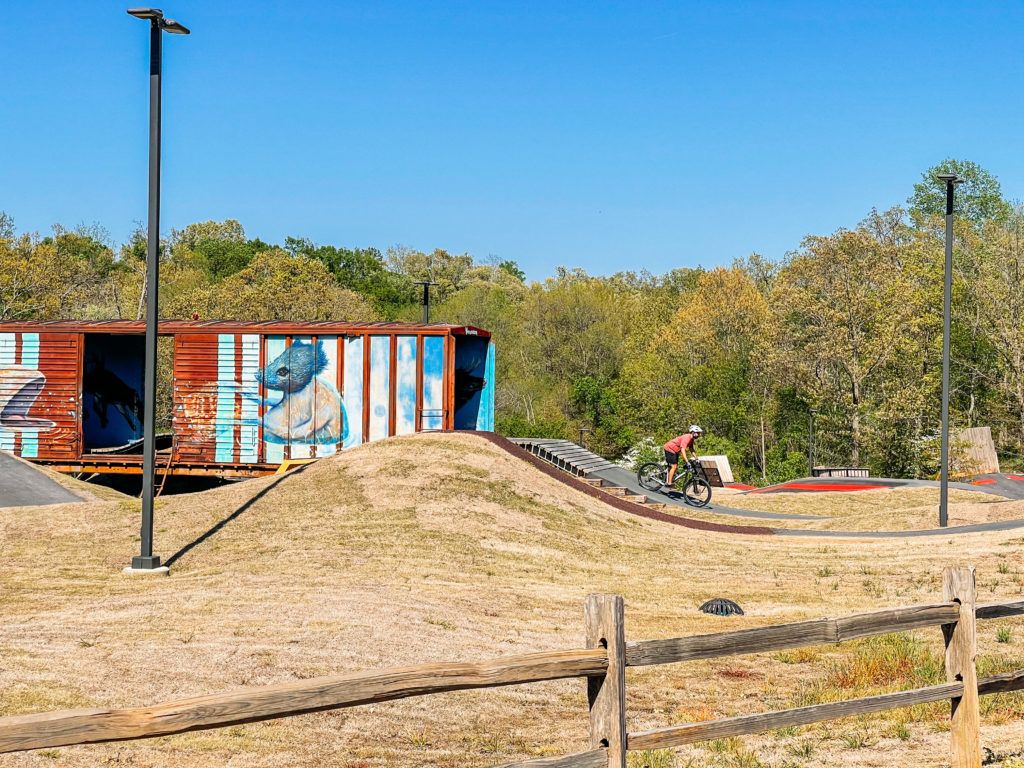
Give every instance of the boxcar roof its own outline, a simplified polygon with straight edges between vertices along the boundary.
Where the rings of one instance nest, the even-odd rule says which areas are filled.
[[[449,324],[425,324],[393,322],[292,321],[267,321],[161,320],[159,326],[160,335],[196,333],[254,333],[295,335],[386,333],[461,335],[490,337],[490,332],[474,326]],[[0,332],[107,333],[141,334],[145,332],[145,320],[52,320],[48,321],[0,321]]]

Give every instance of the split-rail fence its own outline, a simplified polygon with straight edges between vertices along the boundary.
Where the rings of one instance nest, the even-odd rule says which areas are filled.
[[[1000,692],[1024,690],[1024,669],[978,680],[976,669],[976,621],[1024,615],[1024,600],[976,605],[975,572],[971,567],[946,568],[942,602],[880,610],[832,619],[822,619],[704,635],[626,642],[623,598],[610,595],[589,595],[584,610],[586,648],[548,651],[468,663],[441,663],[352,673],[192,698],[140,708],[59,711],[0,718],[0,753],[161,736],[450,691],[498,687],[569,678],[586,678],[590,721],[590,749],[572,755],[534,759],[512,764],[506,768],[625,768],[627,751],[660,749],[945,700],[950,702],[950,755],[952,768],[979,768],[981,761],[978,696]],[[627,730],[625,669],[837,643],[853,639],[923,628],[938,625],[944,634],[946,683],[842,701],[633,732]]]

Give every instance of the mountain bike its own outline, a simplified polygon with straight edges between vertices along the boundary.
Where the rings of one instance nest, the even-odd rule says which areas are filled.
[[[710,502],[712,494],[712,488],[699,461],[695,459],[680,465],[673,483],[672,488],[681,487],[685,501],[693,506],[704,507]],[[644,488],[650,491],[659,491],[666,485],[668,466],[661,462],[650,462],[642,465],[639,469],[637,475],[638,482]]]

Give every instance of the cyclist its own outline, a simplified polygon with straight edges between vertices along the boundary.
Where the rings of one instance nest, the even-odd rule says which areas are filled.
[[[690,461],[692,453],[692,459],[697,460],[695,444],[704,431],[699,425],[694,424],[690,427],[687,433],[676,437],[664,444],[665,460],[668,466],[668,473],[666,479],[666,487],[671,488],[676,475],[681,454],[684,461]]]

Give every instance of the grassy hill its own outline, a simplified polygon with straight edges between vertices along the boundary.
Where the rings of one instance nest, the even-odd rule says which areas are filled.
[[[167,699],[372,667],[482,658],[533,650],[577,647],[582,644],[582,599],[592,591],[625,595],[628,639],[718,631],[937,599],[943,565],[968,562],[978,565],[980,600],[1018,596],[1024,583],[1020,533],[1004,532],[945,539],[878,541],[794,539],[699,532],[622,513],[555,480],[473,435],[425,435],[370,444],[297,472],[158,501],[155,550],[173,563],[170,577],[129,577],[120,572],[137,548],[138,502],[119,497],[45,508],[17,508],[0,512],[0,715],[69,707],[142,705]],[[564,681],[504,690],[459,693],[152,740],[0,756],[0,766],[174,765],[179,766],[486,766],[584,748],[587,726],[583,681]],[[630,671],[630,729],[808,703],[919,684],[935,676],[940,641],[938,629],[846,646]],[[635,765],[771,766],[943,765],[948,744],[939,705],[634,758]],[[983,743],[1002,755],[1022,749],[1024,698],[1009,695],[984,699]],[[981,625],[979,643],[986,671],[1024,666],[1024,620],[1000,622],[1010,641],[997,643],[995,622]],[[748,615],[726,620],[697,612],[702,600],[721,595],[738,600]]]

